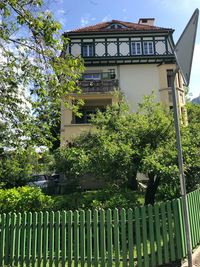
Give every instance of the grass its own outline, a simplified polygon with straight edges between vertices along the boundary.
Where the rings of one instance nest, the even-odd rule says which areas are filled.
[[[109,188],[93,191],[76,192],[68,194],[63,195],[53,196],[52,197],[54,201],[54,210],[61,210],[65,209],[67,210],[86,209],[105,208],[103,209],[119,207],[117,208],[133,208],[137,206],[140,206],[144,204],[144,196],[142,192],[135,191],[125,188]]]

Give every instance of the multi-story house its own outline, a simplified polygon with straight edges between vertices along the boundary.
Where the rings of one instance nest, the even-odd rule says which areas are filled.
[[[154,26],[154,18],[144,18],[135,23],[114,20],[78,29],[64,33],[64,35],[71,38],[67,48],[67,53],[75,57],[80,56],[84,59],[86,69],[79,84],[83,92],[78,97],[83,99],[85,103],[81,109],[82,117],[75,116],[71,110],[67,110],[62,106],[61,131],[61,145],[68,141],[83,130],[87,130],[91,127],[89,121],[91,113],[94,113],[97,108],[104,110],[108,104],[110,105],[117,101],[114,91],[119,90],[124,94],[129,103],[131,111],[136,111],[138,104],[145,95],[150,95],[154,90],[157,100],[172,109],[172,94],[171,90],[172,82],[172,74],[175,67],[175,58],[173,54],[173,29],[165,28]],[[177,94],[180,114],[184,113],[185,98],[183,84],[181,75],[178,73],[176,79]]]

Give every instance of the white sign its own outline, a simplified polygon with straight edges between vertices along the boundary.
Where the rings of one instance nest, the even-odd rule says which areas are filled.
[[[187,86],[189,85],[191,69],[193,56],[194,47],[196,36],[197,27],[198,23],[199,11],[200,10],[196,9],[193,14],[190,20],[184,30],[176,45],[174,49],[174,53],[176,58],[177,63],[181,71],[184,81],[185,85]]]

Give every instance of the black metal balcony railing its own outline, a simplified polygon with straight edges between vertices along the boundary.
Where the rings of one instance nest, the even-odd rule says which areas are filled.
[[[109,92],[114,91],[118,89],[118,80],[114,79],[116,80],[112,79],[114,80],[93,80],[89,81],[83,80],[85,81],[79,81],[78,85],[79,85],[83,93],[98,92]]]

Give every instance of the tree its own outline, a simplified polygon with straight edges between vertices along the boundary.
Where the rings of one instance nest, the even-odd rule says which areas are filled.
[[[200,123],[200,105],[195,103],[189,102],[187,104],[187,108],[188,120],[189,124],[194,123]]]
[[[72,173],[76,170],[76,166],[79,162],[79,178],[89,170],[92,173],[105,178],[112,183],[121,182],[133,190],[137,190],[137,172],[144,173],[148,178],[148,183],[145,195],[145,204],[154,204],[156,193],[169,198],[179,196],[180,192],[175,133],[172,114],[163,108],[160,104],[155,102],[153,97],[145,97],[143,101],[139,106],[138,112],[129,114],[127,105],[122,100],[118,105],[109,107],[105,113],[99,111],[92,121],[94,128],[90,133],[84,134],[74,140],[72,147],[67,147],[66,150],[68,155],[75,151],[79,156],[81,150],[87,160],[84,163],[84,168],[80,169],[81,162],[76,159],[70,161]],[[190,185],[190,189],[194,189],[194,184],[192,184],[188,174],[195,173],[200,164],[199,160],[195,155],[199,155],[198,137],[194,143],[195,130],[191,127],[182,127],[183,143],[184,165],[187,180]],[[69,156],[70,160],[73,157]]]
[[[0,73],[1,85],[0,92],[1,96],[0,111],[0,119],[5,123],[9,123],[9,128],[19,133],[22,138],[24,143],[25,141],[38,142],[39,144],[51,141],[51,131],[58,122],[52,119],[51,121],[52,125],[49,125],[50,116],[45,112],[53,106],[59,107],[61,100],[75,90],[79,90],[75,84],[83,69],[82,61],[79,58],[75,59],[63,54],[61,57],[61,51],[67,44],[68,40],[60,35],[61,26],[53,17],[49,11],[44,11],[44,2],[40,0],[0,0],[0,14],[1,18],[0,31],[0,52],[1,56],[0,67]],[[44,117],[41,124],[41,117]],[[27,136],[26,140],[23,136]]]
[[[8,151],[1,155],[0,170],[0,182],[3,183],[3,187],[8,188],[9,188],[26,185],[28,181],[29,181],[34,168],[35,163],[38,162],[38,155],[33,149],[29,149],[25,150],[23,149],[19,149],[15,151]]]

